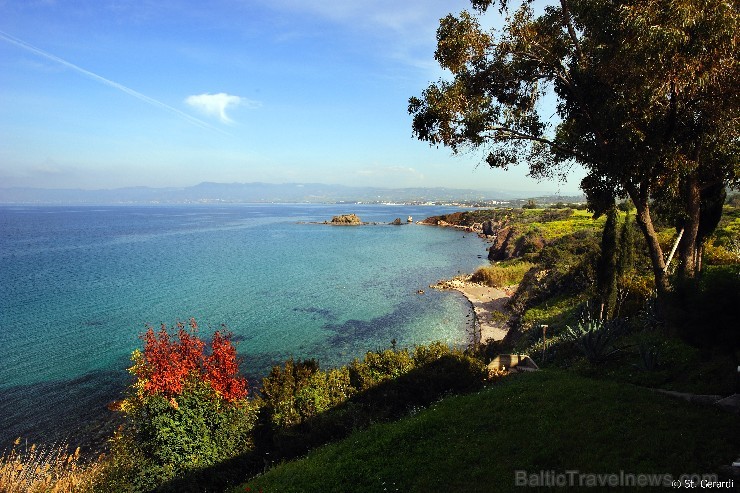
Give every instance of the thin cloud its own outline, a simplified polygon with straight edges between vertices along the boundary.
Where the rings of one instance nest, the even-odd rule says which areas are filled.
[[[356,34],[360,31],[363,35],[376,39],[380,46],[376,52],[393,61],[428,74],[428,78],[438,78],[442,73],[433,59],[436,42],[435,34],[441,18],[448,14],[471,8],[469,0],[406,0],[400,2],[396,0],[345,0],[341,2],[328,2],[322,0],[260,0],[266,5],[275,10],[292,13],[305,13],[341,26]]]
[[[232,119],[227,115],[227,109],[239,106],[257,107],[259,104],[253,101],[237,96],[224,93],[211,94],[205,93],[204,94],[187,96],[185,103],[206,115],[218,118],[223,123],[234,123]]]
[[[228,135],[227,133],[213,126],[206,122],[185,113],[175,108],[123,85],[108,79],[78,66],[68,61],[33,46],[18,38],[4,32],[0,30],[0,38],[18,47],[72,69],[83,75],[136,98],[153,106],[165,110],[189,123],[202,128],[216,131]]]

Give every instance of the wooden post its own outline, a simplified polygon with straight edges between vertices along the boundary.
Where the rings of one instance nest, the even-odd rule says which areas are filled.
[[[549,325],[542,325],[543,335],[543,341],[542,360],[543,365],[544,363],[546,347],[546,333],[548,326]]]
[[[669,267],[669,265],[673,257],[681,239],[684,232],[684,228],[683,227],[680,231],[678,236],[673,246],[665,265],[663,272],[666,273]]]

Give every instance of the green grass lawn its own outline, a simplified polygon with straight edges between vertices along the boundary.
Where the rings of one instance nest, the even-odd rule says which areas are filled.
[[[339,442],[313,450],[306,458],[278,466],[259,477],[230,491],[275,492],[434,492],[449,491],[482,492],[521,490],[515,483],[515,470],[535,474],[542,470],[560,473],[573,470],[583,473],[656,473],[661,474],[714,473],[720,465],[729,465],[740,454],[740,421],[737,416],[714,408],[694,405],[627,384],[595,380],[567,372],[551,370],[508,377],[475,394],[451,397],[398,422],[376,425]]]
[[[528,230],[535,230],[539,232],[545,240],[550,241],[555,239],[581,230],[598,231],[600,232],[603,228],[605,220],[604,215],[598,219],[593,219],[593,213],[586,211],[576,210],[571,217],[558,220],[542,222],[538,221],[531,222],[528,226]]]

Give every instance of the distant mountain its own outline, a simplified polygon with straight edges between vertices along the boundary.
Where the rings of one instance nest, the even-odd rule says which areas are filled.
[[[173,188],[134,187],[98,190],[22,188],[0,188],[0,203],[9,204],[184,204],[207,203],[326,203],[349,202],[477,202],[501,201],[542,195],[541,191],[533,194],[446,188],[390,188],[356,187],[310,183],[273,184],[269,183],[219,183],[205,182],[191,187]],[[561,197],[557,200],[565,200],[569,198]]]

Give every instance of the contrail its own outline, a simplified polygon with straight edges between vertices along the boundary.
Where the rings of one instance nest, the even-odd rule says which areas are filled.
[[[226,135],[230,134],[186,113],[166,104],[123,85],[103,77],[78,66],[61,58],[35,47],[18,38],[17,38],[0,30],[0,38],[16,46],[72,69],[92,79],[114,88],[147,103],[151,105],[165,110],[196,126],[206,129],[213,130]]]

